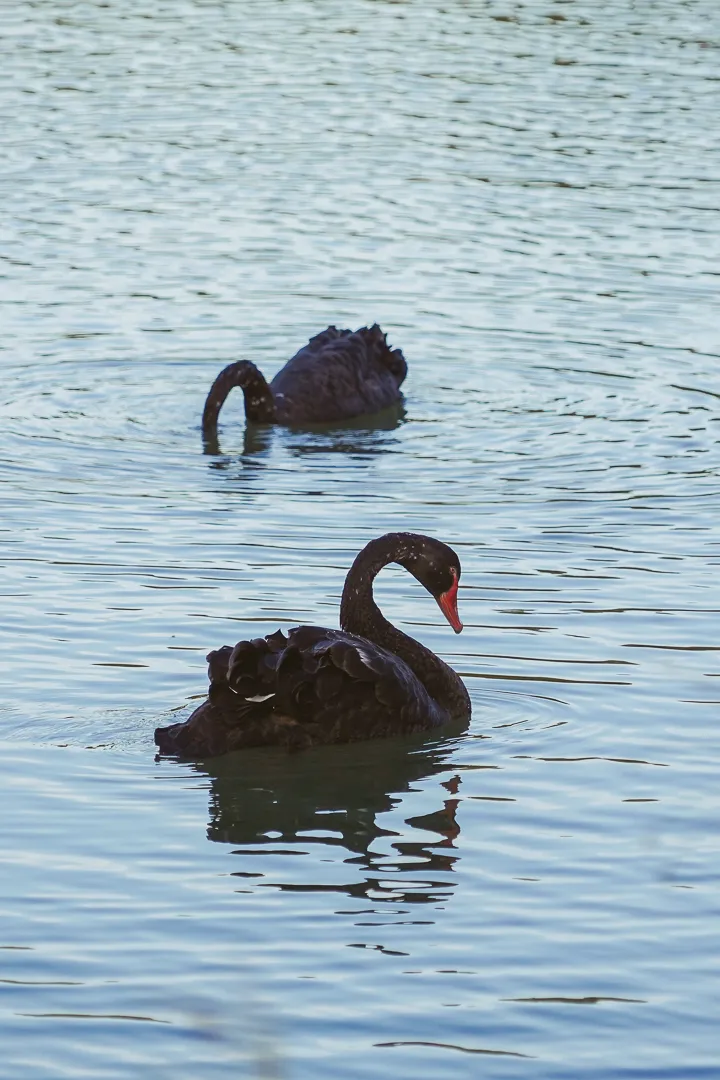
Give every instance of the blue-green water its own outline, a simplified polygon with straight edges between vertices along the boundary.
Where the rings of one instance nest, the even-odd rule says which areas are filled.
[[[21,0],[3,8],[0,405],[0,823],[0,1075],[10,1080],[442,1077],[493,1080],[690,1080],[720,1077],[719,682],[720,349],[718,345],[720,10],[711,0],[526,4],[268,0],[116,4]],[[187,712],[206,689],[204,654],[212,647],[303,621],[336,625],[344,572],[367,539],[393,528],[429,532],[454,545],[464,564],[459,606],[467,629],[456,639],[427,595],[398,567],[384,571],[375,590],[387,615],[462,671],[474,702],[470,731],[288,755],[268,749],[199,766],[154,760],[153,727]],[[221,365],[246,355],[269,373],[327,323],[354,327],[377,319],[409,359],[405,420],[395,427],[309,434],[276,430],[246,441],[240,401],[231,398],[222,416],[221,455],[203,455],[198,422],[205,392]]]

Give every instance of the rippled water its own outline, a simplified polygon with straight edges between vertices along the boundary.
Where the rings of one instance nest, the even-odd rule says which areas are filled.
[[[0,77],[3,336],[0,420],[1,663],[7,676],[1,709],[0,1075],[10,1078],[487,1078],[545,1080],[720,1077],[718,889],[720,383],[718,337],[720,12],[713,0],[502,4],[311,0],[102,4],[20,0],[3,8],[4,56]],[[207,649],[303,620],[335,625],[344,573],[361,545],[386,529],[424,530],[453,544],[463,559],[461,638],[439,623],[435,605],[400,568],[384,570],[376,591],[386,612],[463,672],[475,706],[470,731],[288,755],[268,749],[197,766],[155,761],[151,730],[204,696]],[[409,359],[405,418],[394,427],[245,434],[240,401],[227,402],[217,455],[203,455],[198,424],[205,390],[221,365],[246,355],[270,374],[313,333],[330,323],[354,327],[377,319]]]

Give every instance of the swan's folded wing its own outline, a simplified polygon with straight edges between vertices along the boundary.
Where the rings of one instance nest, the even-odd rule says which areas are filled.
[[[391,349],[387,342],[387,337],[378,324],[368,327],[363,327],[354,332],[342,331],[341,335],[323,342],[321,348],[315,350],[322,361],[323,367],[328,370],[335,369],[335,378],[342,376],[347,390],[361,395],[367,404],[371,403],[377,408],[386,407],[396,399],[397,391],[407,375],[407,364],[401,349]]]
[[[305,723],[317,723],[319,717],[329,713],[358,717],[374,710],[384,714],[391,710],[396,724],[403,717],[413,726],[419,718],[424,718],[423,726],[428,726],[427,713],[434,705],[423,686],[408,666],[395,655],[365,639],[342,631],[310,626],[302,626],[290,630],[287,637],[280,631],[265,638],[242,641],[232,647],[226,646],[208,655],[211,692],[229,689],[244,702],[259,702],[274,697],[273,711]]]
[[[393,731],[424,729],[442,721],[437,706],[410,668],[396,656],[367,640],[345,632],[316,627],[304,626],[289,631],[287,647],[282,654],[276,670],[277,701],[276,709],[302,723],[322,728],[328,738],[340,741],[364,738]]]
[[[379,326],[373,325],[353,332],[329,327],[296,353],[273,379],[271,385],[281,422],[333,422],[379,411],[399,403],[399,388],[408,370],[402,351],[389,348],[385,335]]]
[[[350,741],[392,733],[425,729],[444,722],[444,717],[424,686],[406,663],[394,654],[361,637],[338,630],[303,625],[290,630],[287,637],[280,631],[268,637],[239,642],[233,647],[226,646],[209,654],[210,701],[222,706],[230,726],[249,726],[270,715],[303,730],[312,742]]]
[[[287,645],[287,637],[279,630],[273,634],[260,638],[238,642],[234,647],[225,646],[208,654],[209,676],[211,686],[227,686],[244,699],[255,699],[274,694],[276,689],[276,667]]]
[[[244,747],[273,743],[294,748],[329,742],[345,742],[427,729],[443,722],[445,718],[421,682],[401,659],[367,640],[338,630],[304,626],[291,630],[286,638],[283,632],[223,647],[208,654],[210,685],[208,697],[185,722],[157,729],[154,736],[161,752],[190,757],[212,756]]]

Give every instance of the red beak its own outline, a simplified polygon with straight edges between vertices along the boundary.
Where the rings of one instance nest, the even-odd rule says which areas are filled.
[[[463,625],[459,617],[457,605],[458,580],[455,576],[453,584],[447,591],[436,597],[439,606],[445,617],[455,632],[459,633],[463,630]]]

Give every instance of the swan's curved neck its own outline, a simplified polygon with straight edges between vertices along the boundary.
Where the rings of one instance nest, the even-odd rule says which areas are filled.
[[[340,625],[343,630],[365,638],[386,649],[404,661],[424,685],[434,700],[452,716],[469,715],[470,705],[466,688],[457,674],[429,649],[413,638],[394,627],[382,614],[373,597],[373,581],[382,568],[393,561],[407,568],[406,561],[411,554],[416,539],[413,534],[395,533],[371,541],[357,556],[346,578],[341,600]]]
[[[275,423],[275,408],[272,392],[263,375],[251,361],[239,361],[224,368],[216,378],[208,394],[203,412],[202,425],[204,439],[214,439],[217,434],[217,423],[220,410],[231,389],[238,386],[243,390],[246,419],[251,422],[260,423]]]

